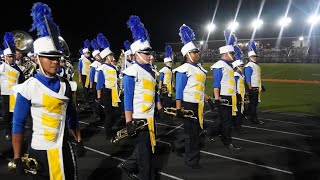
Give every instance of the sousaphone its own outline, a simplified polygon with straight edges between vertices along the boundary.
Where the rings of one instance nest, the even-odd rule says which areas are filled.
[[[12,33],[14,37],[14,41],[16,46],[16,49],[22,53],[27,53],[33,49],[33,41],[34,41],[32,37],[27,32],[20,30],[16,30],[11,32]]]

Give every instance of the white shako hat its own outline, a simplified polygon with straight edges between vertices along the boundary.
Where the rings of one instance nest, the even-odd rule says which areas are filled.
[[[149,35],[142,22],[141,22],[139,17],[134,15],[131,15],[127,23],[127,24],[130,29],[131,30],[134,41],[130,46],[130,48],[133,54],[135,54],[138,52],[145,52],[149,53],[152,52],[152,48],[150,44],[150,40]]]
[[[110,50],[110,45],[106,37],[101,33],[100,32],[97,36],[97,42],[101,49],[102,47],[103,49],[100,53],[101,58],[103,59],[109,55],[114,53]]]
[[[257,48],[254,40],[250,40],[248,43],[248,48],[249,52],[248,53],[248,57],[255,56],[255,57],[259,57],[257,53]]]
[[[199,49],[193,41],[194,39],[195,41],[195,35],[192,29],[186,25],[184,23],[179,29],[179,34],[181,38],[181,40],[184,45],[181,49],[181,52],[184,57],[188,52],[196,51],[200,51]]]
[[[27,54],[28,57],[33,57],[34,56],[34,52],[33,51],[29,51]]]
[[[224,54],[230,52],[234,52],[234,46],[237,40],[235,36],[232,32],[233,31],[227,30],[225,30],[224,33],[225,38],[226,42],[226,45],[219,48],[219,52],[220,54]]]
[[[10,55],[14,55],[15,53],[16,48],[14,40],[14,38],[13,34],[9,32],[5,32],[3,44],[5,48],[3,51],[3,55],[5,56]]]
[[[30,31],[32,31],[36,29],[38,33],[37,32],[38,38],[34,41],[33,45],[34,53],[41,56],[56,57],[61,57],[63,56],[63,52],[62,43],[59,36],[60,36],[60,32],[59,28],[53,20],[50,7],[46,4],[39,2],[33,4],[31,15],[33,19],[33,22],[32,27]]]
[[[91,40],[91,45],[94,50],[92,53],[92,54],[93,59],[96,55],[100,54],[99,46],[96,39],[92,39],[94,40]]]
[[[236,45],[234,46],[235,56],[236,60],[232,63],[233,68],[238,67],[236,66],[244,65],[244,64],[241,57],[242,57],[242,53],[240,48]]]
[[[81,53],[83,54],[86,53],[90,53],[90,49],[89,51],[90,46],[90,42],[87,38],[84,42],[84,46]]]
[[[131,42],[127,40],[125,41],[124,42],[124,46],[126,51],[124,52],[125,56],[132,55],[132,52],[130,48],[131,44]]]
[[[172,61],[170,62],[174,61],[172,59],[172,47],[169,45],[165,47],[165,49],[166,55],[164,59],[164,63],[168,62]]]

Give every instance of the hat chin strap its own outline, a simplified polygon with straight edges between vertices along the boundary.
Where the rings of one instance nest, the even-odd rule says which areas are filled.
[[[149,63],[143,58],[142,57],[138,52],[136,54],[138,55],[141,60],[142,60],[143,64],[151,64]]]
[[[39,64],[40,71],[41,71],[44,76],[48,78],[53,78],[48,76],[47,75],[43,68],[42,67],[41,62],[38,54],[37,56]]]
[[[191,62],[195,62],[194,61],[191,57],[190,52],[187,53],[187,54],[189,58],[191,61]]]
[[[240,66],[237,66],[237,70],[239,70],[242,74],[243,72],[241,68],[238,67]]]
[[[255,62],[257,61],[252,59],[254,58],[249,57],[250,60],[254,62]]]
[[[227,54],[232,61],[234,61],[234,58],[230,55],[229,51]]]

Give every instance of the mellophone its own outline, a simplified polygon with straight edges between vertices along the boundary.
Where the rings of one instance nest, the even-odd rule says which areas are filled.
[[[30,173],[34,175],[37,174],[38,167],[38,163],[35,158],[31,158],[27,157],[30,155],[26,154],[22,157],[21,157],[23,165],[24,163],[25,169],[25,173]],[[15,172],[17,167],[16,168],[16,164],[12,159],[8,164],[8,168],[9,172]]]
[[[197,119],[197,118],[192,110],[186,110],[183,108],[181,108],[181,110],[183,114],[184,117],[189,118]],[[176,116],[177,114],[177,109],[173,107],[165,107],[164,110],[165,113],[168,114]]]
[[[124,128],[122,129],[118,131],[117,131],[116,135],[111,141],[112,143],[116,143],[120,140],[121,140],[129,136],[127,132],[127,128]],[[134,120],[130,122],[134,123],[136,126],[135,132],[136,130],[136,132],[140,130],[142,130],[149,124],[145,121],[147,120]]]

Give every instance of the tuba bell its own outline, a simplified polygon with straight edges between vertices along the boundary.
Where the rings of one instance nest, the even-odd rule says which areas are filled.
[[[67,58],[71,57],[70,56],[70,51],[68,46],[65,40],[60,36],[57,38],[59,38],[59,42],[63,52],[63,55]]]
[[[33,48],[33,38],[27,32],[20,30],[16,30],[11,32],[12,33],[14,37],[14,41],[16,46],[16,49],[22,53],[26,53],[32,50]]]

